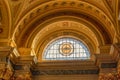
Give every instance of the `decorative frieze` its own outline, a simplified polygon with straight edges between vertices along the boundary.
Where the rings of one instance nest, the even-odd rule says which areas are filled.
[[[30,70],[32,71],[32,75],[78,75],[78,74],[80,75],[83,74],[81,75],[86,74],[98,74],[99,72],[100,71],[95,69],[93,70]]]

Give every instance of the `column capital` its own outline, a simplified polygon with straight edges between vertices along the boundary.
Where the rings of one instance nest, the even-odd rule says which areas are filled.
[[[10,55],[10,54],[13,50],[13,48],[9,46],[5,47],[0,47],[0,57],[6,57]]]
[[[18,48],[18,52],[19,52],[21,56],[31,56],[31,53],[32,49],[30,48],[20,47],[22,48]]]
[[[36,63],[36,59],[35,55],[32,55],[32,49],[30,48],[20,47],[22,48],[18,48],[17,51],[19,54],[18,58],[17,56],[16,64],[25,65],[31,65]]]

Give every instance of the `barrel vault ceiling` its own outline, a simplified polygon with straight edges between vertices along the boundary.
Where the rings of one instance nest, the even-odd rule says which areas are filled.
[[[92,52],[94,53],[99,51],[98,47],[101,45],[109,45],[116,42],[120,42],[117,36],[119,36],[119,26],[118,22],[119,10],[118,6],[119,0],[1,0],[0,3],[0,46],[10,46],[18,48],[24,47],[27,48],[33,48],[36,55],[38,53],[42,53],[42,52],[39,48],[44,45],[46,45],[41,43],[43,42],[47,44],[50,41],[44,40],[42,40],[48,38],[49,40],[58,36],[62,35],[66,32],[70,36],[74,35],[81,34],[84,36],[80,38],[94,49]],[[64,28],[60,26],[61,24],[66,26],[68,27]],[[90,33],[93,36],[89,36]],[[80,31],[79,27],[80,28],[82,29]],[[56,27],[57,25],[58,29]],[[82,26],[77,26],[80,25]],[[46,31],[47,33],[44,32]]]
[[[21,77],[21,72],[19,71],[23,71],[22,72],[23,78],[25,76],[23,73],[29,72],[30,73],[34,76],[39,76],[40,75],[41,80],[44,80],[44,75],[56,75],[64,75],[83,74],[92,74],[96,76],[96,80],[99,77],[97,76],[105,73],[114,72],[120,67],[119,55],[120,56],[119,52],[120,34],[120,0],[0,0],[0,56],[0,60],[2,63],[5,62],[9,64],[10,62],[11,69],[14,69],[14,73],[19,73]],[[44,60],[43,61],[42,56],[46,47],[49,43],[50,42],[62,37],[67,37],[65,36],[74,38],[80,40],[87,46],[90,52],[90,59],[86,60],[74,60],[66,61],[68,60],[58,61],[50,61]],[[94,76],[91,80],[93,80]],[[36,80],[38,80],[37,77]]]

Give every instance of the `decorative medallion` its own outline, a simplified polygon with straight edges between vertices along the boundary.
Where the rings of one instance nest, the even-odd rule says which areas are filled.
[[[62,43],[60,46],[60,53],[65,56],[66,56],[70,55],[73,51],[73,45],[72,44],[67,42],[68,43]]]

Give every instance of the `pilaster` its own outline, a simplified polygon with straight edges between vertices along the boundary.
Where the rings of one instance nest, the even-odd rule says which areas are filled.
[[[31,67],[34,63],[34,56],[31,55],[31,49],[29,48],[19,48],[18,51],[20,55],[20,56],[17,57],[17,60],[15,65],[14,63],[14,68],[15,72],[13,78],[15,80],[32,80],[31,70],[30,69]]]

